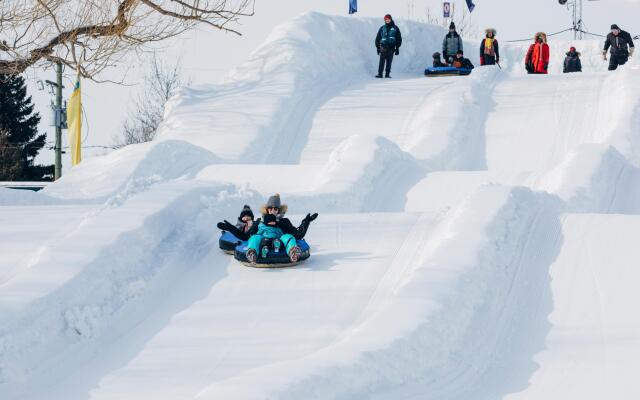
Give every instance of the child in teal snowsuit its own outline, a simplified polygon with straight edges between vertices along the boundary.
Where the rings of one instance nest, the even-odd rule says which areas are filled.
[[[282,230],[277,227],[277,220],[275,215],[264,215],[263,221],[259,224],[257,233],[249,238],[247,254],[248,256],[252,250],[254,255],[260,254],[260,246],[264,238],[271,239],[273,240],[273,244],[275,251],[279,250],[281,244],[284,244],[286,252],[288,255],[293,247],[297,246],[297,242],[293,235],[289,234],[283,234]],[[262,258],[266,257],[268,250],[266,247],[266,251],[262,251]]]

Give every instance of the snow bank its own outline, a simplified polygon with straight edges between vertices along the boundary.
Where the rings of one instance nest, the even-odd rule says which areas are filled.
[[[560,203],[552,197],[520,188],[484,186],[473,196],[449,214],[416,260],[393,283],[380,285],[391,288],[390,299],[383,307],[374,307],[363,318],[364,322],[347,331],[341,341],[307,357],[254,370],[211,386],[199,395],[198,399],[228,398],[259,399],[323,399],[370,398],[374,393],[428,378],[422,396],[446,393],[450,399],[457,388],[466,387],[490,368],[508,337],[512,320],[523,312],[522,306],[527,304],[529,291],[542,291],[547,281],[548,267],[557,254],[560,245],[559,230]]]
[[[422,104],[409,125],[410,139],[403,148],[421,161],[429,170],[463,170],[486,169],[484,134],[484,123],[492,104],[491,96],[493,88],[501,75],[498,67],[483,67],[475,70],[469,77],[457,78],[455,85],[447,85],[433,92]]]
[[[354,82],[372,78],[377,68],[377,57],[374,45],[375,36],[380,25],[380,20],[332,16],[312,12],[304,14],[288,23],[278,26],[260,47],[253,53],[248,61],[230,73],[224,85],[184,88],[169,102],[160,138],[180,138],[206,148],[222,158],[240,163],[296,163],[304,146],[315,111],[326,101]],[[442,28],[405,20],[402,24],[403,41],[401,56],[394,59],[394,71],[414,73],[419,76],[431,59],[431,50],[437,49],[443,34]]]
[[[104,156],[91,158],[66,172],[61,179],[50,185],[37,194],[60,199],[79,201],[103,201],[110,196],[124,189],[134,181],[147,180],[152,179],[158,182],[181,178],[191,178],[206,165],[219,162],[219,159],[209,152],[185,141],[167,140],[127,146]]]
[[[0,297],[0,394],[18,395],[18,388],[38,375],[52,381],[89,358],[104,339],[116,337],[143,320],[154,307],[154,300],[162,297],[164,291],[172,287],[190,265],[217,247],[215,223],[236,213],[241,206],[253,198],[253,193],[238,190],[230,185],[211,185],[203,186],[173,183],[158,186],[147,192],[125,200],[108,202],[105,208],[89,217],[55,246],[44,252],[39,260],[29,270],[3,285]],[[126,311],[133,308],[134,312],[127,316]]]
[[[544,190],[557,195],[567,203],[568,210],[575,212],[620,213],[634,214],[640,213],[640,169],[635,167],[612,146],[591,144],[581,146],[570,152],[562,163],[542,177],[536,185],[539,190]]]
[[[423,175],[422,169],[413,157],[403,151],[394,143],[383,137],[374,137],[355,135],[345,140],[335,149],[326,165],[317,174],[312,191],[289,196],[288,202],[297,204],[296,208],[328,212],[353,212],[396,211],[403,210],[406,202],[406,193]]]

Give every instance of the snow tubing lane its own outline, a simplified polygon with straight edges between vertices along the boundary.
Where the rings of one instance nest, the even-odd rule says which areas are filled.
[[[471,74],[472,70],[463,68],[447,67],[433,67],[427,68],[424,72],[425,76],[431,77],[450,76],[466,76]]]
[[[236,247],[241,244],[242,244],[242,240],[239,239],[229,232],[223,230],[219,239],[219,248],[223,251],[228,254],[233,255]]]
[[[248,242],[244,241],[235,247],[234,258],[244,265],[249,267],[262,268],[281,268],[294,266],[304,261],[310,257],[310,247],[304,239],[296,241],[301,250],[300,256],[297,262],[293,263],[291,262],[289,257],[283,248],[277,252],[271,250],[268,254],[266,258],[258,257],[256,265],[254,265],[247,261],[246,257],[246,253]]]

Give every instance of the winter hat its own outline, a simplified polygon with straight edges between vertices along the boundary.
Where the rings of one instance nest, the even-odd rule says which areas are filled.
[[[620,30],[620,29],[617,24],[612,24],[611,26],[611,30]]]
[[[254,220],[254,215],[249,205],[244,205],[239,217],[238,218],[239,220],[243,220],[241,219],[246,216],[250,216],[252,220],[253,218]]]
[[[452,21],[449,26],[449,29],[453,29],[455,30],[456,28],[455,23]]]
[[[260,210],[263,215],[264,215],[268,214],[267,209],[270,207],[275,207],[279,209],[279,215],[284,215],[287,211],[288,208],[286,204],[282,204],[280,198],[280,194],[276,194],[270,197],[269,196],[267,203],[262,206]]]
[[[276,216],[271,214],[268,214],[264,216],[263,219],[264,224],[268,225],[273,222],[277,222],[277,220]]]
[[[576,48],[572,46],[572,48],[571,46],[569,52],[575,53],[576,52]]]
[[[393,20],[391,15],[390,14],[386,14],[384,17],[385,21],[386,19]]]
[[[435,59],[440,59],[441,55],[439,52],[434,52],[436,53],[433,53],[432,57]]]
[[[461,55],[465,54],[463,52],[463,50],[458,50],[456,53],[456,55],[460,54]]]

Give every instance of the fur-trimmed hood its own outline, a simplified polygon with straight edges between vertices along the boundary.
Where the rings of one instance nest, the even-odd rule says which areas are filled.
[[[537,39],[540,37],[542,37],[543,41],[543,43],[547,43],[547,35],[543,32],[537,32],[534,37],[533,39],[537,42]]]
[[[285,215],[288,209],[287,205],[281,203],[280,196],[277,192],[276,194],[270,197],[267,202],[260,207],[260,211],[263,216],[267,214],[267,207],[277,207],[280,211],[278,215],[281,216]]]
[[[497,33],[496,29],[492,28],[489,28],[485,29],[485,36],[488,36],[489,33],[492,33],[492,38],[495,38],[497,34]]]

